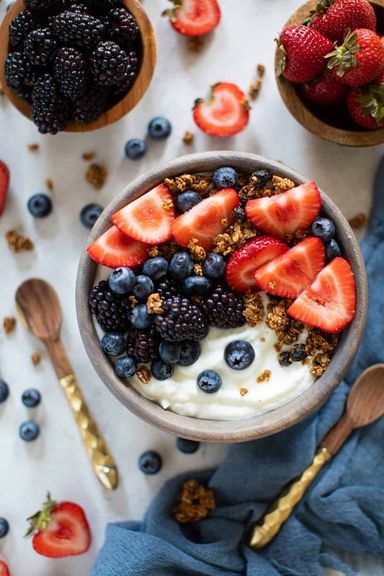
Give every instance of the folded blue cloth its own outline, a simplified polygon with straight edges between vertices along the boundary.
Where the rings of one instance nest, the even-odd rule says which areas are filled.
[[[216,470],[197,473],[192,476],[205,482],[216,492],[217,509],[205,520],[195,525],[180,526],[170,517],[170,509],[174,506],[181,484],[186,477],[177,477],[166,484],[152,503],[143,521],[112,524],[107,527],[106,540],[92,571],[92,576],[236,576],[323,576],[323,567],[338,569],[349,576],[354,572],[337,557],[337,550],[362,555],[384,557],[384,419],[354,434],[324,470],[275,539],[263,550],[256,552],[247,547],[245,537],[249,525],[260,517],[266,506],[280,494],[282,487],[308,466],[321,439],[342,413],[349,386],[364,368],[376,362],[384,362],[384,307],[382,285],[384,274],[384,158],[380,164],[376,178],[374,201],[368,232],[362,244],[369,280],[369,307],[367,328],[363,343],[347,378],[317,414],[292,428],[272,437],[230,447],[226,460]]]

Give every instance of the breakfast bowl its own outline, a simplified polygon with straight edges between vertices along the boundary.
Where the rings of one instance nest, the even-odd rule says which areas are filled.
[[[134,18],[138,31],[138,37],[135,41],[135,63],[126,68],[126,90],[124,86],[120,93],[117,85],[116,94],[111,91],[115,86],[104,85],[95,89],[92,83],[81,97],[85,106],[89,93],[96,89],[100,93],[105,92],[110,89],[111,94],[99,113],[91,115],[87,109],[86,116],[76,121],[70,118],[64,127],[58,129],[70,132],[86,132],[104,127],[122,118],[135,107],[144,95],[150,84],[156,64],[156,38],[150,21],[140,1],[136,0],[121,0],[121,4]],[[25,8],[24,0],[16,0],[8,10],[0,26],[0,85],[5,95],[12,105],[28,119],[32,120],[32,111],[31,98],[25,99],[7,84],[5,66],[9,52],[10,26]],[[45,26],[44,31],[51,25],[49,16],[40,17],[32,15],[40,26]],[[74,44],[85,58],[89,57],[88,50],[90,46],[77,45],[75,39]],[[33,63],[38,73],[46,71],[48,63],[44,62],[43,68]],[[70,61],[64,60],[61,75],[65,68],[70,66]],[[89,59],[84,66],[85,72],[89,77]],[[57,45],[58,48],[68,45],[60,40]],[[72,95],[62,92],[62,96],[71,99]],[[75,98],[69,106],[74,108],[76,104]],[[24,49],[16,47],[12,51]],[[133,70],[132,75],[128,78],[131,69]],[[126,48],[127,53],[132,48]],[[45,133],[50,130],[40,130]],[[74,50],[71,43],[70,50]],[[60,92],[63,87],[60,83]],[[104,41],[101,33],[100,39]],[[51,58],[49,65],[53,64]],[[104,38],[109,40],[110,36]]]
[[[329,107],[316,105],[303,98],[299,85],[291,82],[278,73],[280,58],[278,48],[275,56],[276,78],[278,90],[283,101],[290,114],[308,131],[322,138],[341,145],[354,147],[359,146],[363,147],[378,145],[384,143],[384,128],[379,128],[375,130],[367,130],[356,125],[349,116],[344,105],[333,106]],[[295,11],[283,27],[302,24],[319,2],[315,0],[310,0]],[[377,32],[381,37],[384,33],[384,0],[369,0],[377,16]]]
[[[172,434],[193,440],[230,443],[247,441],[271,435],[291,426],[321,406],[341,381],[356,354],[363,332],[367,308],[367,290],[365,268],[357,240],[347,221],[332,200],[305,177],[280,163],[248,153],[214,151],[188,155],[174,160],[134,180],[107,206],[97,221],[88,240],[88,251],[94,259],[94,246],[103,253],[106,247],[99,239],[111,226],[111,216],[114,223],[118,222],[117,214],[146,197],[163,191],[166,186],[180,182],[180,174],[188,184],[203,182],[205,174],[209,174],[221,167],[230,166],[239,174],[274,175],[273,181],[287,188],[295,186],[295,194],[300,194],[302,190],[316,190],[321,203],[321,215],[332,220],[335,226],[344,264],[348,263],[355,280],[356,305],[354,315],[350,316],[350,323],[344,329],[326,370],[310,385],[299,390],[283,402],[256,414],[252,412],[239,412],[234,420],[231,405],[227,406],[225,419],[217,419],[215,414],[206,410],[204,402],[214,398],[216,394],[205,394],[199,390],[199,401],[203,407],[197,417],[165,409],[170,403],[160,405],[147,397],[150,384],[135,385],[117,376],[113,364],[100,347],[100,333],[89,308],[89,295],[96,283],[107,275],[107,271],[92,259],[85,250],[79,262],[76,290],[76,300],[78,323],[82,339],[89,358],[102,381],[124,406],[147,422]],[[247,398],[241,386],[241,371],[231,370],[225,386],[231,388],[231,374],[238,384],[241,397]],[[223,356],[223,342],[211,340],[209,355]],[[178,386],[182,389],[195,368],[182,368]],[[256,378],[252,367],[247,367],[252,375],[253,385],[264,386],[262,378]],[[236,193],[228,188],[218,193],[217,199],[225,194],[232,197]],[[226,331],[227,339],[240,332],[242,328]],[[198,204],[183,216],[190,215],[203,204]],[[301,244],[320,240],[305,237]],[[241,401],[239,394],[233,407],[233,413]],[[262,335],[258,340],[261,347],[266,339]],[[169,209],[167,202],[163,202],[161,210]],[[186,228],[187,233],[197,234],[196,230]],[[300,369],[306,369],[304,360],[300,364]],[[216,197],[213,193],[204,202]],[[132,218],[128,218],[128,225],[132,225]],[[272,307],[277,300],[272,297]],[[278,192],[272,198],[280,197]],[[282,374],[276,366],[276,373]],[[280,381],[272,385],[280,386]],[[221,220],[222,226],[228,223]],[[265,238],[257,237],[251,241]],[[188,325],[182,329],[188,330]]]

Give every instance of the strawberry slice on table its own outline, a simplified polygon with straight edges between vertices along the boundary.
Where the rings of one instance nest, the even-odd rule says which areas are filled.
[[[163,11],[163,15],[169,17],[172,27],[178,32],[183,35],[194,37],[202,36],[212,31],[220,23],[221,13],[217,0],[170,0],[176,5],[173,9]]]
[[[143,264],[148,257],[148,245],[141,242],[136,241],[122,233],[116,226],[113,226],[103,234],[87,248],[87,253],[96,263],[112,268],[117,268],[123,266],[135,268]]]
[[[4,561],[0,560],[0,576],[10,576],[10,572],[9,569],[7,565]]]
[[[258,268],[255,273],[255,277],[257,286],[264,291],[270,294],[283,297],[293,298],[298,296],[306,287],[310,285],[320,271],[324,267],[325,255],[325,250],[322,242],[319,238],[313,237],[309,237],[297,244],[287,252],[279,257]]]
[[[196,240],[200,246],[207,250],[211,248],[215,237],[224,231],[226,227],[234,221],[233,209],[239,206],[240,202],[237,192],[233,189],[227,188],[216,193],[205,199],[191,209],[174,220],[172,224],[172,234],[176,241],[182,246],[187,247],[191,241]]]
[[[9,186],[10,177],[9,170],[5,163],[0,160],[0,216],[2,215],[4,208],[8,192]]]
[[[255,272],[257,268],[280,256],[288,251],[288,247],[281,241],[271,237],[265,236],[259,236],[249,241],[241,247],[234,251],[228,261],[226,268],[226,279],[228,283],[234,291],[242,293],[256,288]]]
[[[213,85],[209,99],[197,99],[193,111],[194,120],[198,127],[206,133],[212,136],[221,137],[231,136],[244,130],[248,123],[249,119],[249,106],[247,97],[235,84],[223,82]]]
[[[91,544],[91,535],[89,525],[83,509],[79,505],[72,502],[54,502],[48,493],[47,500],[43,505],[42,509],[28,519],[30,526],[26,535],[33,535],[32,543],[34,550],[40,555],[52,558],[59,558],[80,555],[86,552],[89,548]]]
[[[269,197],[264,197],[248,201],[245,208],[247,217],[257,228],[268,234],[282,238],[289,234],[293,234],[297,230],[306,228],[311,224],[318,214],[321,206],[321,196],[317,185],[313,181],[300,185],[285,192]]]
[[[175,217],[174,207],[171,193],[165,184],[161,184],[130,203],[112,216],[113,223],[125,234],[134,239],[144,243],[153,245],[167,241],[171,238],[171,225]]]
[[[286,312],[295,319],[308,325],[316,327],[326,332],[333,333],[339,332],[353,320],[355,314],[356,294],[354,276],[349,264],[343,257],[336,257],[320,272],[312,284],[298,296]]]

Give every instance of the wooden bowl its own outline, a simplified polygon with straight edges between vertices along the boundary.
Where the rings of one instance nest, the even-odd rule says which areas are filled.
[[[127,9],[134,15],[140,29],[142,44],[142,55],[139,73],[131,89],[119,102],[103,113],[93,122],[85,124],[70,121],[65,129],[66,132],[86,132],[105,127],[120,119],[136,106],[145,93],[151,81],[154,72],[156,61],[156,38],[150,21],[139,0],[121,0]],[[6,14],[0,27],[0,85],[9,101],[25,116],[31,120],[31,105],[7,86],[4,67],[8,54],[9,26],[11,22],[24,8],[24,0],[16,0]]]
[[[304,128],[320,137],[341,145],[350,146],[371,146],[384,143],[384,128],[373,130],[365,130],[355,125],[349,117],[345,107],[333,108],[312,105],[301,98],[296,85],[287,80],[282,76],[276,76],[277,86],[284,103],[292,115]],[[298,9],[290,18],[285,25],[301,24],[311,11],[317,4],[317,0],[310,0]],[[384,0],[369,0],[376,12],[378,24],[378,31],[380,35],[384,35]],[[276,50],[275,64],[277,64],[278,55]]]
[[[157,427],[178,436],[201,441],[231,443],[251,440],[273,434],[291,426],[322,405],[343,378],[358,349],[363,332],[367,308],[367,289],[365,267],[357,240],[346,219],[331,199],[322,191],[323,212],[335,221],[341,247],[355,274],[357,294],[357,305],[355,318],[344,331],[330,364],[325,373],[308,389],[295,399],[284,405],[267,413],[247,419],[234,421],[215,421],[184,416],[165,410],[155,403],[145,398],[115,375],[112,364],[105,356],[101,350],[93,319],[89,311],[87,302],[89,291],[95,284],[97,264],[90,259],[84,250],[79,263],[76,291],[77,318],[84,346],[93,365],[105,385],[126,407],[138,416]],[[266,168],[275,174],[292,179],[299,184],[309,181],[305,177],[277,162],[248,153],[214,151],[188,155],[174,160],[134,180],[107,206],[97,221],[89,236],[88,243],[92,242],[111,226],[110,216],[131,201],[148,191],[168,177],[184,173],[199,173],[212,171],[221,166],[231,166],[240,171],[250,173],[259,168]]]

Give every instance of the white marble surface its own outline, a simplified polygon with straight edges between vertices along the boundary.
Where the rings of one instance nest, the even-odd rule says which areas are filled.
[[[97,378],[82,347],[75,316],[74,289],[78,258],[88,234],[79,222],[78,212],[90,200],[106,204],[131,178],[163,161],[193,150],[232,149],[255,152],[280,160],[315,179],[334,199],[348,217],[369,209],[373,172],[382,149],[349,149],[330,144],[307,133],[288,115],[279,98],[273,79],[274,36],[297,4],[297,0],[220,0],[223,11],[222,23],[200,54],[188,52],[184,40],[175,34],[159,13],[168,5],[165,0],[144,0],[156,29],[159,47],[159,62],[152,86],[140,105],[124,120],[99,132],[78,135],[64,134],[53,137],[40,137],[32,125],[2,99],[0,103],[0,156],[10,167],[12,175],[11,191],[5,214],[0,221],[0,317],[14,314],[14,293],[19,283],[28,277],[39,276],[52,282],[60,295],[65,315],[62,337],[84,392],[115,456],[121,472],[121,486],[114,494],[106,493],[94,477],[69,410],[41,345],[32,338],[20,324],[11,336],[0,333],[0,363],[2,376],[10,383],[11,397],[0,409],[0,515],[7,517],[11,525],[10,535],[0,543],[0,554],[8,559],[13,576],[63,576],[88,574],[96,553],[102,542],[105,523],[112,520],[140,518],[152,496],[165,480],[180,471],[213,466],[223,458],[225,447],[203,446],[195,456],[185,456],[176,451],[173,438],[146,425],[120,405]],[[26,527],[25,518],[36,510],[48,489],[55,498],[75,500],[83,505],[91,522],[94,542],[90,553],[80,558],[52,561],[37,556],[23,536]],[[194,99],[207,93],[209,85],[222,80],[236,82],[245,89],[253,79],[257,62],[263,62],[267,68],[263,90],[253,107],[249,126],[243,134],[223,141],[210,139],[196,130],[195,145],[188,148],[181,141],[184,130],[193,128],[191,109]],[[174,127],[172,137],[164,143],[150,143],[148,155],[140,162],[124,159],[123,144],[130,137],[144,135],[147,121],[156,113],[170,117]],[[53,215],[40,222],[33,221],[26,209],[26,201],[31,194],[44,189],[48,176],[55,182]],[[84,180],[86,165],[80,155],[87,151],[96,151],[98,160],[108,167],[109,176],[103,191],[95,192]],[[12,227],[29,234],[37,246],[34,253],[14,255],[7,250],[3,234]],[[136,465],[139,454],[147,448],[156,448],[164,456],[164,469],[153,478],[143,476]],[[41,424],[42,434],[34,444],[26,445],[18,437],[18,425],[32,414]],[[28,386],[37,386],[43,393],[43,404],[30,415],[20,400],[20,393]],[[355,563],[360,575],[379,576],[384,574],[383,568],[365,559]],[[44,353],[40,367],[31,366],[30,356],[35,350]],[[33,142],[40,143],[40,151],[32,155],[25,146]],[[1,17],[5,7],[2,1],[0,7]]]

